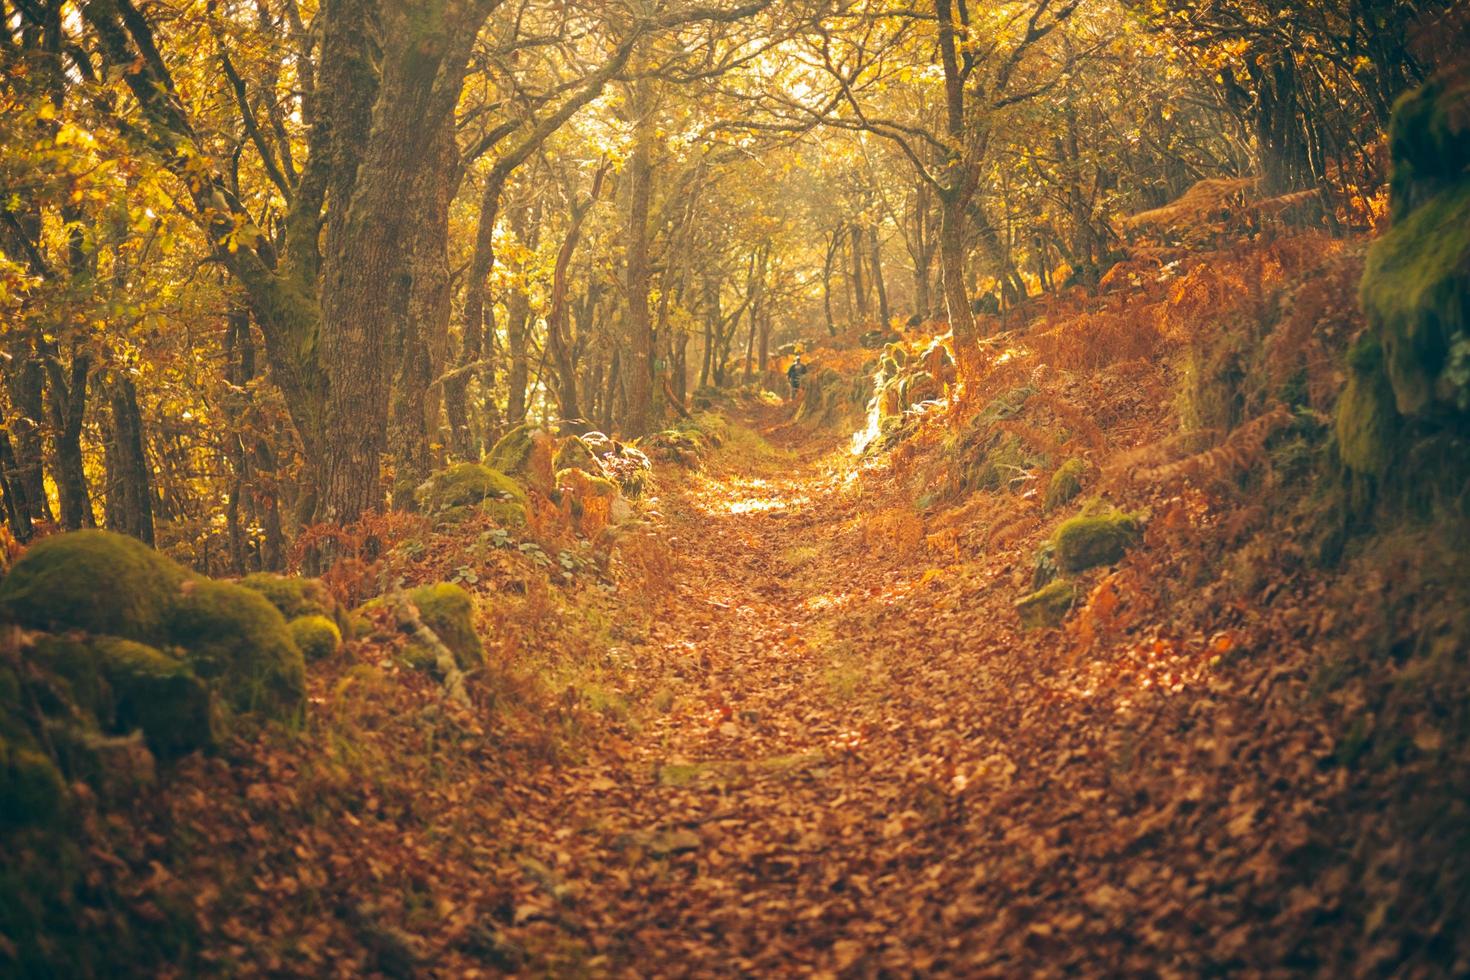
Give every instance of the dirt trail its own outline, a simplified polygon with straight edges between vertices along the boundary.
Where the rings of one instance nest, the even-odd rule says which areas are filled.
[[[506,788],[510,818],[498,832],[520,867],[499,935],[529,973],[637,976],[938,976],[1197,975],[1307,962],[1324,926],[1303,882],[1313,825],[1328,812],[1331,742],[1301,714],[1305,670],[1262,659],[1225,674],[1175,675],[1180,660],[1151,648],[1116,669],[1104,660],[1080,664],[1063,634],[1019,634],[1012,602],[1032,574],[1026,549],[944,556],[924,544],[925,525],[881,472],[855,479],[835,434],[808,435],[764,417],[739,430],[705,472],[668,487],[659,505],[676,555],[671,600],[645,632],[607,655],[624,659],[670,707],[597,748],[584,766],[542,769]]]
[[[528,922],[520,938],[546,966],[678,975],[813,970],[874,950],[889,927],[873,916],[871,895],[882,886],[870,866],[886,828],[857,803],[896,795],[866,777],[863,758],[872,726],[853,709],[861,662],[834,663],[834,645],[859,659],[865,652],[839,639],[857,588],[862,602],[882,601],[880,554],[843,554],[853,503],[832,463],[841,459],[837,438],[783,426],[775,414],[743,420],[771,441],[744,429],[702,474],[693,474],[661,498],[677,569],[669,618],[653,623],[636,669],[663,671],[674,709],[648,723],[631,743],[584,767],[564,771],[539,801],[552,821],[533,876],[544,887],[517,914]],[[572,960],[556,961],[570,939],[579,951]]]

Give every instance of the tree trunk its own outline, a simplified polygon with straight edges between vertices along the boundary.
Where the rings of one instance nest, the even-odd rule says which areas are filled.
[[[851,278],[854,307],[855,325],[865,325],[869,318],[868,291],[864,276],[863,255],[865,242],[861,226],[855,220],[849,227],[848,241],[851,264]]]
[[[529,342],[530,301],[526,281],[526,263],[519,258],[510,264],[517,282],[506,299],[506,341],[509,358],[507,413],[507,422],[513,426],[524,420],[527,413],[527,389],[530,381]],[[538,195],[532,202],[524,203],[512,210],[510,225],[518,240],[528,252],[534,252],[538,246],[542,204]]]
[[[0,502],[4,508],[4,516],[15,538],[22,543],[29,541],[34,531],[28,503],[24,495],[24,489],[18,478],[18,467],[9,435],[4,428],[0,426]]]
[[[86,482],[81,437],[84,422],[90,359],[86,353],[73,352],[69,382],[55,356],[46,357],[49,404],[52,426],[52,439],[56,466],[55,475],[60,503],[60,522],[66,530],[75,530],[85,527],[95,527],[95,520]]]
[[[107,523],[109,528],[137,538],[150,545],[154,544],[154,527],[150,470],[146,456],[142,421],[135,384],[127,373],[119,372],[113,380],[110,393],[111,420],[108,465]]]
[[[450,5],[425,0],[411,4],[386,4],[381,9],[383,46],[381,78],[353,78],[351,85],[378,85],[371,127],[340,233],[331,238],[322,281],[321,363],[329,374],[319,519],[345,524],[384,505],[379,466],[386,441],[395,333],[407,310],[411,281],[408,258],[414,244],[414,217],[404,203],[411,201],[426,147],[433,147],[457,104],[470,48],[488,10],[481,4]]]
[[[941,223],[939,247],[943,290],[953,339],[959,376],[963,379],[976,377],[980,372],[978,336],[964,282],[965,263],[964,226],[966,212],[965,203],[958,195],[948,195],[942,201]]]
[[[18,364],[8,376],[10,398],[15,417],[9,429],[14,436],[9,475],[16,505],[27,515],[26,527],[35,521],[51,520],[50,506],[45,491],[43,464],[44,450],[40,422],[45,417],[44,394],[44,367],[27,342],[14,355]]]
[[[412,242],[407,265],[410,281],[405,314],[397,329],[400,339],[389,442],[396,467],[391,505],[396,509],[411,509],[414,491],[427,477],[433,466],[430,444],[438,430],[439,396],[433,381],[442,372],[445,362],[451,302],[448,262],[448,221],[459,157],[450,119],[447,114],[419,172],[408,208],[412,216]]]
[[[878,299],[880,324],[886,329],[891,319],[888,296],[882,270],[881,255],[878,227],[875,223],[868,226],[869,264]]]
[[[655,131],[651,83],[644,78],[632,86],[629,108],[634,116],[634,145],[626,167],[629,188],[627,232],[626,287],[628,304],[626,321],[628,359],[626,365],[628,400],[628,414],[624,421],[624,432],[631,437],[642,436],[653,430],[656,420],[654,382],[655,348],[649,305],[651,278],[648,219],[651,201],[653,172],[652,154]]]
[[[836,336],[837,332],[832,308],[831,285],[831,277],[836,254],[840,246],[842,225],[838,225],[834,230],[829,240],[824,261],[823,276],[823,298],[827,329],[830,336]]]
[[[489,279],[494,263],[493,237],[503,191],[509,174],[509,170],[494,168],[482,192],[474,245],[464,297],[460,353],[457,366],[463,373],[446,382],[444,396],[452,448],[459,457],[470,458],[480,455],[473,439],[468,408],[468,388],[475,373],[471,366],[486,358],[495,327],[493,303],[487,302]],[[486,383],[493,383],[493,368]]]

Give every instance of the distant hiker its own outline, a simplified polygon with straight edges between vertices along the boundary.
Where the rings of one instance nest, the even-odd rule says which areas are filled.
[[[793,362],[786,372],[791,389],[791,397],[794,401],[799,395],[802,377],[808,371],[808,367],[802,363],[801,355],[797,354]]]

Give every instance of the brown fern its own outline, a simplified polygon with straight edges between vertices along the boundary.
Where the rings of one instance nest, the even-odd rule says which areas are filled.
[[[1277,405],[1265,414],[1238,428],[1221,445],[1166,464],[1134,470],[1134,478],[1140,482],[1165,484],[1180,480],[1186,480],[1197,485],[1224,484],[1266,462],[1265,444],[1274,433],[1292,422],[1293,414],[1285,405]]]

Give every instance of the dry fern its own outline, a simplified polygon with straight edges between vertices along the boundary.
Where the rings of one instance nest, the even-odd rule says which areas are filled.
[[[1265,414],[1238,428],[1220,445],[1170,463],[1137,469],[1132,473],[1135,480],[1146,483],[1165,484],[1180,480],[1186,480],[1196,485],[1223,484],[1267,462],[1265,444],[1274,433],[1292,422],[1294,417],[1290,409],[1283,405],[1277,405]]]

